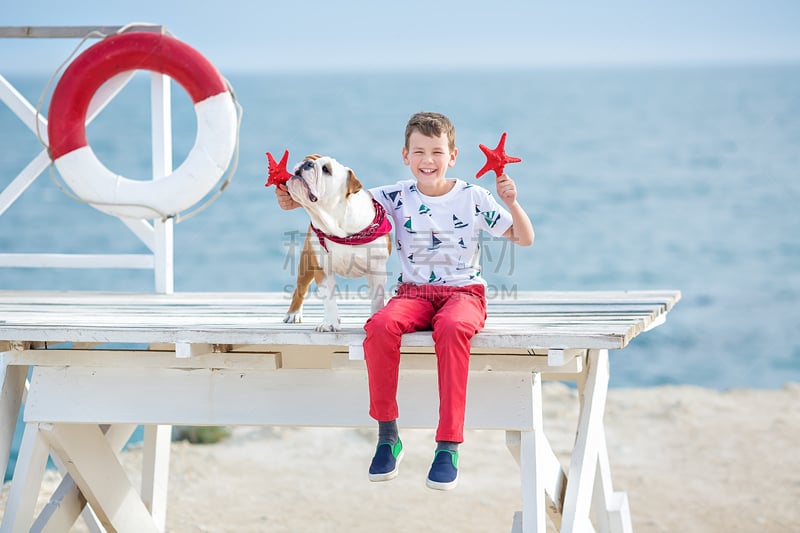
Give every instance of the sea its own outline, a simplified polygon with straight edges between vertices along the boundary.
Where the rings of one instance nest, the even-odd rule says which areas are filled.
[[[663,325],[636,338],[626,349],[611,353],[611,387],[648,387],[683,383],[722,390],[745,387],[778,388],[800,377],[800,64],[695,66],[548,68],[525,70],[225,73],[242,108],[237,167],[229,185],[211,205],[174,226],[175,291],[292,291],[297,252],[309,220],[302,210],[280,211],[271,188],[265,188],[268,151],[278,157],[288,150],[291,164],[314,152],[331,156],[352,169],[366,188],[412,177],[400,158],[405,124],[412,113],[428,109],[449,115],[457,128],[458,159],[448,175],[493,189],[493,174],[474,177],[486,160],[478,144],[494,147],[506,131],[506,151],[524,161],[505,167],[518,186],[520,202],[533,220],[537,239],[531,248],[516,248],[501,240],[489,240],[484,248],[484,271],[492,298],[530,290],[681,290],[682,298]],[[116,219],[69,197],[52,166],[0,218],[0,252],[95,253],[145,253],[145,247]],[[89,142],[105,166],[135,180],[151,178],[149,76],[141,72],[86,129]],[[154,291],[152,271],[0,268],[0,289]],[[4,188],[43,148],[38,138],[11,111],[0,104],[0,188]],[[196,129],[195,112],[184,90],[172,82],[174,161],[179,165],[193,145]],[[17,76],[1,72],[45,117],[51,88],[47,89],[50,74]],[[340,291],[362,291],[358,281],[341,284]]]

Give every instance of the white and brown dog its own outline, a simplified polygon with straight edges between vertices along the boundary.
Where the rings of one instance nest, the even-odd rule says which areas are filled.
[[[336,300],[336,275],[349,278],[366,277],[372,314],[383,307],[385,302],[386,264],[391,252],[391,223],[384,210],[362,186],[352,170],[342,165],[333,158],[314,154],[309,156],[295,166],[293,175],[286,184],[290,196],[306,210],[311,220],[299,261],[296,286],[284,322],[291,323],[301,322],[303,303],[312,279],[316,282],[324,305],[324,316],[316,331],[336,331],[341,327]]]

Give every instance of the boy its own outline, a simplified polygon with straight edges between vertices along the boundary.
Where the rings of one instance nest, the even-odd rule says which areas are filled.
[[[516,185],[505,173],[496,179],[497,194],[507,207],[500,205],[486,189],[460,180],[446,178],[446,171],[456,163],[455,129],[448,118],[438,113],[422,112],[413,115],[407,123],[402,157],[415,179],[372,189],[373,196],[392,218],[401,270],[397,294],[365,323],[364,350],[368,374],[370,402],[369,415],[378,422],[378,443],[369,470],[370,481],[387,481],[397,476],[404,449],[397,428],[398,406],[396,401],[401,338],[404,333],[432,329],[437,361],[439,396],[439,421],[436,434],[437,445],[426,483],[431,489],[448,490],[456,487],[458,474],[458,445],[462,442],[471,338],[483,328],[486,315],[485,282],[481,276],[479,234],[482,230],[524,246],[533,244],[534,232],[530,219],[517,201]],[[276,188],[280,205],[286,210],[296,206],[286,192]]]

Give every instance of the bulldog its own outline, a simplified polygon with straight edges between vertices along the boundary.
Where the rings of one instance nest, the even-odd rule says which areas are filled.
[[[299,260],[296,285],[284,323],[301,323],[303,303],[312,279],[317,284],[324,308],[324,318],[316,327],[316,331],[336,331],[340,329],[340,321],[336,299],[336,275],[349,278],[365,277],[370,297],[372,314],[382,308],[385,302],[386,264],[391,252],[391,223],[384,210],[362,186],[353,171],[329,156],[309,155],[294,167],[293,174],[286,184],[290,196],[305,209],[311,219]]]

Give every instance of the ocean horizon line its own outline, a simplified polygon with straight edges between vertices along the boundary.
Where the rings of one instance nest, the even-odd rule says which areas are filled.
[[[362,65],[336,64],[317,65],[312,63],[281,64],[270,67],[258,67],[238,65],[227,65],[223,62],[215,63],[216,68],[226,75],[295,75],[306,74],[310,75],[331,74],[394,74],[434,72],[445,74],[503,73],[602,72],[624,71],[629,72],[690,71],[793,68],[800,69],[800,57],[795,58],[753,59],[736,59],[698,60],[694,61],[674,60],[643,62],[549,62],[522,64],[456,64],[444,67],[431,64],[366,64]],[[11,67],[0,71],[0,75],[23,76],[48,76],[53,74],[53,68],[35,68],[28,65],[22,68]]]

